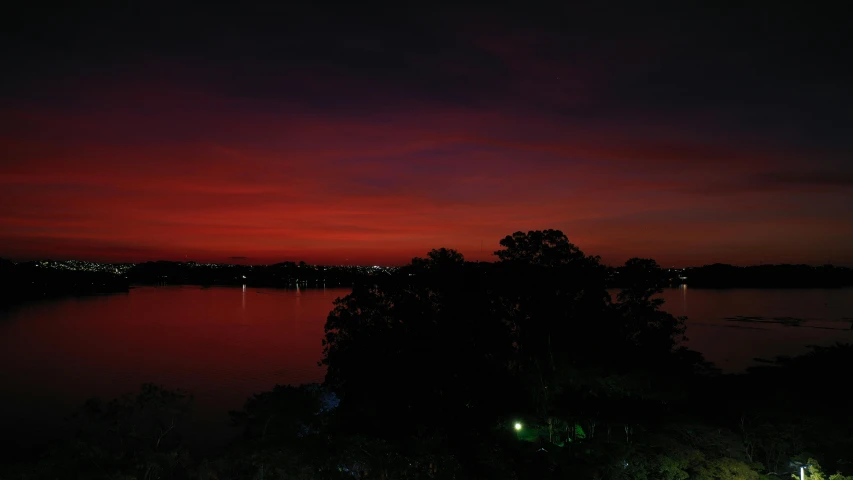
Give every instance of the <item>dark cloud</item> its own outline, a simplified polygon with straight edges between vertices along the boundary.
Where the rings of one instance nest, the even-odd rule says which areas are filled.
[[[798,188],[837,189],[844,189],[853,188],[853,173],[849,172],[834,172],[806,171],[804,172],[779,172],[758,174],[754,178],[755,182],[761,185],[776,186],[783,188]]]

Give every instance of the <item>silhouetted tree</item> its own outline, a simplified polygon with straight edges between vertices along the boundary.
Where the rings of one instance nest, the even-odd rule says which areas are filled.
[[[74,441],[58,445],[33,468],[20,471],[15,478],[112,478],[167,479],[186,478],[192,465],[188,447],[184,445],[182,432],[183,422],[192,402],[192,396],[179,390],[167,390],[152,384],[144,384],[137,395],[128,394],[106,402],[95,399],[89,400],[72,418],[80,428]]]
[[[188,397],[147,385],[139,396],[88,404],[79,440],[30,469],[16,470],[8,478],[57,478],[62,471],[98,478],[488,478],[735,479],[763,480],[795,474],[792,461],[810,462],[809,478],[827,478],[818,462],[830,471],[851,469],[853,414],[837,388],[853,365],[853,346],[820,347],[801,357],[785,358],[741,376],[708,376],[701,355],[682,347],[686,322],[665,312],[660,294],[668,279],[655,260],[634,258],[614,270],[601,265],[598,257],[587,256],[557,230],[519,232],[502,240],[496,263],[466,263],[459,252],[444,248],[431,251],[391,275],[363,276],[349,295],[336,300],[326,322],[322,363],[327,369],[325,385],[283,386],[252,396],[233,418],[247,435],[214,460],[192,464],[179,434],[179,419]],[[273,281],[299,270],[319,271],[311,266],[288,263],[252,270],[252,277]],[[198,264],[151,264],[142,270],[155,274],[165,271],[193,275]],[[620,289],[613,300],[608,290],[614,274]],[[506,426],[517,421],[525,423],[520,433]],[[851,480],[839,472],[829,480]],[[237,265],[226,277],[242,272]]]
[[[619,303],[615,305],[620,325],[616,331],[621,333],[623,340],[632,347],[637,349],[637,356],[653,358],[662,355],[667,356],[675,351],[683,340],[685,331],[684,318],[676,317],[660,309],[663,304],[663,299],[655,296],[661,293],[667,277],[657,263],[650,259],[630,258],[619,271],[623,288],[617,296]]]
[[[427,256],[430,264],[437,265],[447,264],[458,265],[464,263],[464,256],[453,249],[441,248],[439,249],[434,249],[427,253]]]
[[[502,261],[516,261],[529,264],[549,266],[562,265],[575,261],[588,259],[578,247],[571,243],[563,232],[559,230],[548,229],[541,231],[530,231],[526,233],[519,231],[507,236],[500,241],[500,245],[505,248],[494,253]]]
[[[309,384],[296,387],[277,385],[270,391],[254,395],[246,401],[243,410],[230,413],[235,424],[244,428],[246,437],[264,440],[293,440],[319,431],[339,402],[335,395],[325,390],[323,386],[315,384]]]

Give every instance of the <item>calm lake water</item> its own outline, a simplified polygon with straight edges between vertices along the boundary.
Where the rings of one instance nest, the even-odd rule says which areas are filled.
[[[737,373],[754,364],[754,358],[770,359],[780,355],[795,355],[807,352],[810,345],[831,345],[837,342],[848,343],[853,342],[853,288],[826,289],[694,289],[685,287],[664,290],[664,309],[675,315],[687,317],[687,345],[703,354],[726,373]]]
[[[141,384],[147,382],[187,390],[195,396],[190,422],[201,440],[219,441],[234,434],[227,412],[241,407],[249,395],[271,389],[276,384],[322,382],[325,371],[316,364],[321,359],[325,320],[335,298],[349,293],[349,289],[286,290],[249,288],[139,287],[126,294],[62,299],[28,304],[0,314],[0,441],[17,434],[25,444],[43,440],[32,432],[55,432],[63,417],[92,397],[110,399],[126,392],[138,391]]]
[[[278,384],[294,384],[323,381],[324,370],[316,364],[321,357],[324,322],[335,298],[349,293],[347,289],[282,290],[249,288],[141,287],[124,294],[55,300],[28,304],[0,314],[0,439],[26,444],[61,435],[62,418],[90,397],[112,398],[124,392],[136,391],[144,381],[194,393],[193,430],[214,444],[234,435],[226,412],[240,408],[247,397]],[[704,290],[684,288],[664,291],[665,309],[674,314],[688,316],[688,344],[729,373],[743,370],[754,358],[805,352],[808,345],[828,345],[838,341],[853,342],[853,289],[773,290]]]

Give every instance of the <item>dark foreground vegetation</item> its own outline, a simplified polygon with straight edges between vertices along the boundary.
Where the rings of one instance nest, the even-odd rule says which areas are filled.
[[[846,345],[815,349],[805,356],[777,361],[743,375],[721,375],[698,354],[681,347],[685,321],[663,312],[656,296],[668,275],[651,259],[630,259],[620,270],[621,291],[614,300],[607,291],[610,273],[596,258],[585,255],[558,231],[517,233],[502,240],[496,263],[467,263],[455,250],[436,250],[393,273],[356,284],[351,294],[337,301],[327,320],[322,363],[328,368],[324,385],[282,386],[254,396],[231,418],[245,431],[242,439],[221,452],[198,452],[182,440],[187,437],[181,419],[192,403],[189,395],[148,385],[139,394],[103,403],[92,400],[74,418],[80,435],[6,467],[0,478],[209,479],[549,479],[553,478],[665,480],[798,478],[800,464],[809,479],[847,480],[853,473],[853,417],[845,387],[853,361],[853,347]]]
[[[252,287],[295,288],[349,287],[358,284],[375,282],[397,273],[399,269],[394,267],[311,265],[304,262],[283,262],[267,265],[216,264],[209,263],[162,261],[114,265],[71,261],[67,262],[39,261],[15,263],[0,258],[0,306],[44,298],[74,295],[106,294],[127,291],[131,285],[173,285],[232,286],[247,285]],[[713,264],[700,267],[660,269],[658,273],[662,279],[660,285],[672,287],[687,284],[692,288],[830,288],[853,286],[853,269],[828,265],[818,266],[781,264],[742,267],[724,264]],[[613,267],[598,265],[608,288],[622,288],[626,286],[625,266]]]

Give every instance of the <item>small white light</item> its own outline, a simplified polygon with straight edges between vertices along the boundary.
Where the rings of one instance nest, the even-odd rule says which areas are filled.
[[[514,427],[516,431],[520,431],[522,428],[522,424],[518,422],[517,421],[514,425]]]

